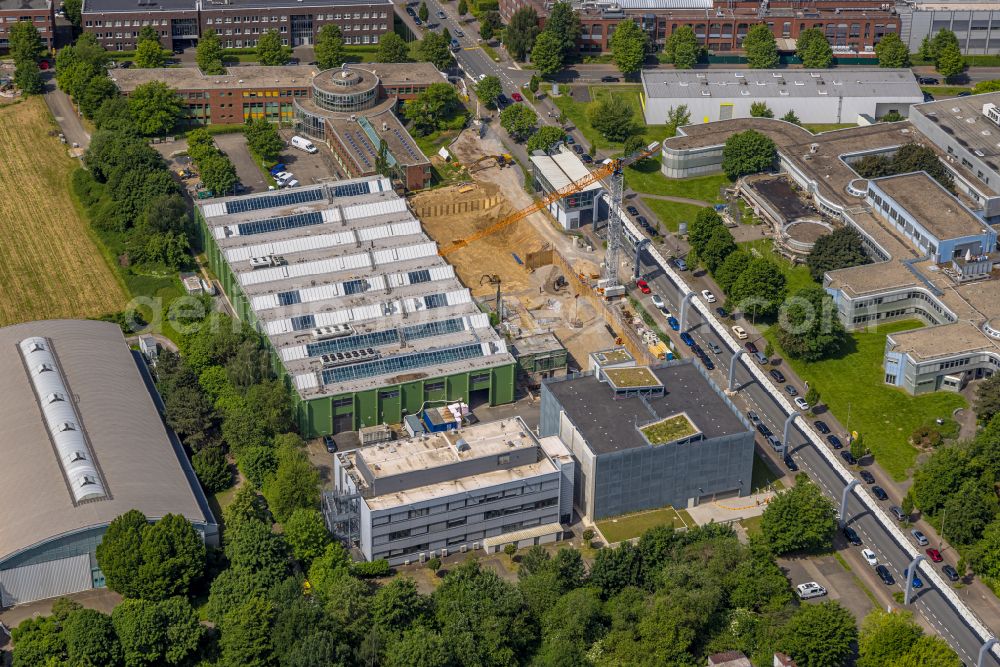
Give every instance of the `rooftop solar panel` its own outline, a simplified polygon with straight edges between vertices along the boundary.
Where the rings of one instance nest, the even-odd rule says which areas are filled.
[[[322,187],[310,189],[294,190],[254,197],[246,197],[225,202],[226,214],[232,214],[311,202],[323,200],[325,196]]]
[[[301,303],[301,296],[299,290],[294,290],[292,291],[282,292],[277,294],[278,303],[282,306],[287,306]]]
[[[343,286],[345,295],[350,295],[360,293],[365,291],[367,283],[367,281],[362,279],[344,281]]]
[[[447,305],[447,294],[432,294],[424,297],[425,306],[430,309],[441,307]]]
[[[336,352],[341,352],[398,343],[399,339],[398,331],[394,330],[378,331],[350,336],[306,345],[307,356],[313,357]]]
[[[237,228],[241,236],[254,235],[321,224],[324,222],[321,212],[311,212],[295,215],[254,221],[238,224]]]
[[[430,271],[425,269],[425,270],[412,271],[408,273],[409,284],[417,284],[430,281],[431,280]]]
[[[454,362],[484,356],[480,343],[460,346],[385,358],[326,370],[322,372],[323,383],[327,384],[360,379],[401,372],[429,366]]]
[[[298,331],[308,329],[315,327],[315,320],[314,316],[310,314],[310,315],[299,316],[290,318],[293,330]]]
[[[369,186],[367,182],[355,182],[334,186],[333,189],[333,193],[335,197],[345,197],[361,195],[369,193]]]

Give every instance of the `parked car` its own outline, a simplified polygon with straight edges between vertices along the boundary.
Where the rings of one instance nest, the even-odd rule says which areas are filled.
[[[809,582],[797,585],[797,593],[800,599],[808,599],[825,596],[827,592],[825,588],[816,582]]]
[[[577,144],[573,146],[573,150],[577,155],[581,155],[585,152],[584,151],[583,147]]]
[[[593,162],[593,158],[588,154],[582,154],[581,159],[585,164],[589,164]]]
[[[732,327],[733,332],[738,339],[743,340],[748,338],[748,335],[744,329],[740,326],[737,325]]]
[[[420,18],[416,16],[413,17],[414,24],[418,27],[422,25],[422,22]]]
[[[778,451],[781,449],[782,445],[781,441],[775,437],[773,433],[769,433],[766,437],[766,439],[774,451]]]
[[[829,427],[821,420],[817,420],[813,422],[814,427],[821,433],[825,435],[830,433]]]
[[[861,546],[862,542],[858,534],[853,528],[849,526],[845,526],[842,532],[845,537],[852,545],[857,546]]]
[[[917,572],[915,571],[912,576],[912,589],[921,589],[923,584]],[[908,569],[909,568],[905,568],[903,573],[905,578],[909,576]]]
[[[438,11],[436,14],[436,16],[440,19],[444,19],[446,18],[446,14],[442,11]]]
[[[849,450],[841,451],[841,456],[848,465],[856,465],[857,461],[853,454]]]
[[[969,91],[961,91],[963,92],[959,92],[957,96],[960,97],[964,97],[971,96],[973,92]]]
[[[639,211],[638,210],[635,206],[631,205],[627,206],[626,205],[626,210],[630,215],[635,216],[639,215]]]
[[[615,76],[610,75],[606,75],[601,77],[601,83],[611,83],[618,82],[619,78]]]
[[[709,303],[716,303],[716,298],[713,293],[709,290],[702,290],[701,294],[705,301]]]
[[[752,354],[756,353],[758,349],[753,342],[748,342],[743,345],[748,353]],[[734,330],[738,327],[734,327],[733,326]]]
[[[798,471],[800,469],[790,454],[786,454],[784,457],[784,463],[789,471],[794,472]]]
[[[673,331],[679,331],[679,323],[677,319],[671,316],[667,318],[668,324]]]
[[[786,379],[782,372],[776,369],[771,369],[769,372],[770,376],[778,383],[785,383]]]
[[[724,308],[720,306],[715,308],[715,311],[718,317],[723,319],[728,317],[728,313]]]
[[[828,442],[834,449],[838,450],[842,448],[843,444],[841,440],[835,435],[831,434],[826,437]]]
[[[767,438],[772,435],[772,433],[768,426],[762,422],[757,422],[757,428],[758,432],[763,436],[761,437]]]
[[[495,103],[498,109],[503,109],[511,104],[510,100],[504,95],[501,93],[496,97]]]
[[[926,546],[929,544],[929,540],[927,538],[920,530],[916,529],[912,529],[911,534],[918,546]]]
[[[713,353],[717,355],[721,355],[722,351],[720,346],[713,342],[709,341],[707,344],[709,348]]]
[[[942,562],[943,559],[938,549],[931,548],[927,548],[926,552],[929,558],[935,563]]]
[[[523,102],[524,100],[523,96],[518,92],[513,92],[511,95],[512,99],[516,102]]]
[[[691,350],[699,357],[705,356],[704,350],[696,343],[691,346]]]
[[[698,356],[702,362],[707,370],[714,370],[715,366],[714,363],[708,355],[704,353]]]
[[[334,453],[338,450],[336,442],[332,436],[327,435],[323,437],[323,441],[327,451],[330,453]]]
[[[889,508],[890,513],[900,522],[904,521],[907,517],[900,507],[894,505]]]
[[[798,391],[794,386],[789,384],[784,387],[785,391],[788,395],[793,397],[798,395]]]
[[[694,340],[689,333],[685,332],[680,334],[681,340],[690,347],[694,345]]]
[[[458,38],[464,37],[464,32],[460,29],[456,29],[455,33],[454,33],[456,37],[460,37]]]
[[[754,424],[760,422],[760,419],[756,412],[752,410],[748,410],[746,414],[749,421]]]
[[[937,85],[940,81],[936,78],[932,77],[918,77],[918,83],[922,85]]]
[[[876,567],[878,564],[877,555],[871,550],[866,548],[862,550],[862,556],[872,567]]]
[[[865,470],[860,470],[859,475],[866,484],[874,484],[875,480],[874,476],[869,471]]]
[[[571,145],[575,144],[575,140],[573,136],[569,134],[568,133],[565,137],[565,141],[566,143]]]
[[[765,356],[762,352],[758,351],[753,355],[757,362],[761,365],[768,365],[770,361],[767,356]]]
[[[674,258],[673,262],[676,268],[681,271],[686,271],[688,267],[684,258]]]
[[[955,582],[959,580],[959,576],[957,570],[949,564],[942,566],[942,571],[945,575],[950,581]]]
[[[637,279],[636,284],[642,294],[650,294],[651,290],[647,282],[642,279]]]
[[[887,567],[880,564],[876,566],[876,572],[879,577],[885,585],[892,585],[895,583],[893,578]]]
[[[888,495],[882,487],[876,485],[871,488],[873,494],[878,500],[883,501],[888,500]]]
[[[656,308],[662,310],[665,308],[665,303],[660,295],[656,294],[651,294],[651,301]]]
[[[793,401],[795,405],[799,410],[804,411],[808,411],[810,408],[810,406],[806,400],[802,397],[795,397]]]

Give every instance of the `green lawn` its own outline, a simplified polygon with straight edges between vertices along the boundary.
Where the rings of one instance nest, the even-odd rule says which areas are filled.
[[[967,86],[957,86],[940,85],[936,86],[921,86],[921,90],[926,93],[929,93],[938,99],[957,96],[960,92],[971,92],[972,88]]]
[[[749,536],[760,534],[761,530],[762,515],[751,517],[740,520],[740,523],[746,531]]]
[[[668,506],[661,509],[606,519],[597,522],[597,527],[610,544],[638,537],[653,527],[669,524],[677,528],[685,528],[685,522],[673,508]]]
[[[695,205],[678,203],[668,201],[649,198],[643,198],[643,202],[650,208],[667,229],[673,232],[677,232],[680,222],[692,222],[697,214],[703,208]]]
[[[801,288],[817,286],[817,283],[812,280],[807,266],[803,264],[794,265],[786,259],[773,251],[773,243],[771,239],[759,239],[754,241],[744,242],[737,244],[742,248],[750,252],[755,248],[761,256],[771,259],[779,267],[786,279],[789,295],[793,294]]]
[[[780,488],[780,482],[776,483],[781,474],[774,472],[766,460],[762,458],[755,452],[753,462],[751,486],[751,491],[756,493],[758,489],[763,489],[769,485],[773,484]]]
[[[645,125],[641,99],[641,85],[607,85],[589,87],[591,100],[597,100],[605,96],[612,95],[626,99],[634,110],[634,121],[637,127],[643,129],[645,143],[664,140],[667,133],[667,125]],[[568,89],[564,88],[560,96],[551,98],[567,119],[583,133],[589,145],[585,147],[589,149],[591,144],[599,149],[620,150],[623,145],[619,142],[610,142],[603,138],[590,124],[586,111],[588,104],[576,100],[569,96]]]
[[[719,193],[721,188],[732,184],[723,173],[699,177],[680,179],[671,179],[664,176],[660,170],[661,163],[659,158],[649,158],[625,169],[625,185],[638,192],[658,195],[680,197],[705,201],[711,203],[723,203]]]
[[[803,124],[803,127],[816,134],[823,132],[848,128],[854,127],[858,126],[854,123],[843,123],[839,124],[835,123],[818,123],[814,124]]]
[[[500,57],[494,48],[484,41],[480,42],[480,48],[486,53],[488,57],[497,62],[500,62]]]
[[[897,480],[904,480],[915,463],[917,452],[907,441],[914,429],[939,417],[948,418],[954,409],[965,406],[967,402],[958,394],[939,392],[915,397],[884,384],[882,365],[886,334],[923,326],[919,321],[902,321],[883,325],[875,332],[854,332],[848,349],[839,357],[811,363],[785,359],[794,371],[820,392],[822,401],[846,427],[863,434],[865,443],[875,455],[876,462]],[[764,333],[779,355],[784,356],[775,338],[775,327],[771,328]]]

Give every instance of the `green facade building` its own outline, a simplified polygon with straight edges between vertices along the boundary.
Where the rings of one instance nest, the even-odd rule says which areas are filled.
[[[196,216],[207,260],[239,318],[264,334],[271,348],[275,368],[293,393],[300,433],[309,438],[382,423],[395,424],[427,405],[460,400],[472,406],[513,402],[516,371],[515,360],[456,276],[387,179],[375,176],[264,194],[210,200],[198,205]]]

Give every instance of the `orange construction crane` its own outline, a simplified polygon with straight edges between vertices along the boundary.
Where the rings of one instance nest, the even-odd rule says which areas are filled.
[[[440,250],[439,255],[445,256],[478,240],[491,235],[509,226],[546,207],[553,202],[580,191],[593,183],[613,174],[628,165],[651,156],[659,147],[659,142],[654,142],[643,150],[627,157],[613,160],[593,170],[586,176],[544,196],[531,205],[513,213],[484,229],[479,231],[468,237],[455,241],[450,245]],[[622,202],[615,202],[619,207]]]

